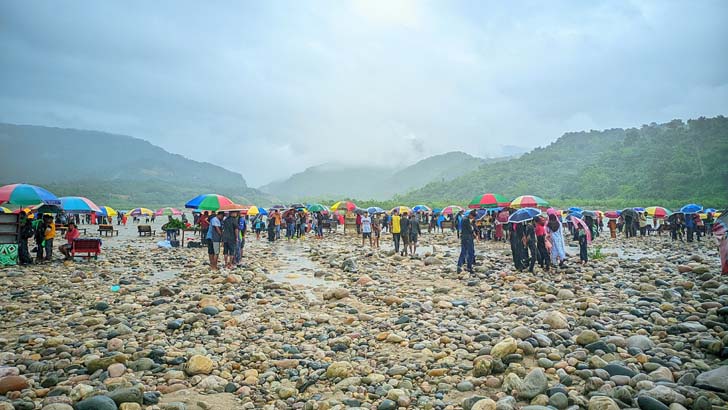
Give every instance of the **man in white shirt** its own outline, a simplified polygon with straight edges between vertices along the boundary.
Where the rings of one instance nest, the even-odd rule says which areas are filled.
[[[368,214],[364,214],[361,218],[362,243],[362,246],[364,246],[365,239],[368,238],[369,240],[370,247],[372,247],[372,223],[371,219]]]

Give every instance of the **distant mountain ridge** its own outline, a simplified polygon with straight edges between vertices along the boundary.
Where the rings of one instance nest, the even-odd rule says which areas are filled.
[[[462,152],[451,152],[426,158],[412,165],[402,168],[366,167],[349,166],[329,163],[311,167],[284,180],[270,183],[260,187],[261,191],[269,193],[285,200],[295,200],[303,198],[361,198],[382,200],[398,194],[402,194],[433,181],[447,181],[474,170],[486,163],[493,161],[475,157]]]
[[[392,200],[403,203],[418,203],[432,201],[467,203],[476,195],[488,192],[500,193],[509,197],[526,194],[536,195],[568,206],[589,204],[606,205],[630,204],[644,206],[657,205],[677,207],[688,202],[700,202],[705,206],[720,207],[728,204],[728,118],[720,116],[713,118],[700,118],[686,121],[674,120],[668,123],[644,125],[639,128],[596,130],[567,133],[546,147],[536,149],[515,159],[484,165],[475,170],[449,182],[433,182]]]
[[[21,182],[33,183],[45,186],[58,195],[84,195],[100,204],[115,206],[181,206],[187,200],[198,194],[214,192],[250,201],[269,202],[266,195],[248,187],[242,175],[209,163],[195,161],[167,151],[144,140],[128,136],[94,131],[27,125],[19,125],[0,123],[0,144],[6,148],[0,151],[0,180],[2,184]]]

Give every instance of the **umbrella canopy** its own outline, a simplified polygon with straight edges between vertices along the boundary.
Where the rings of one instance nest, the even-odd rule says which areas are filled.
[[[716,209],[714,208],[707,208],[702,211],[707,214],[708,213],[716,213]]]
[[[142,216],[140,215],[150,216],[154,215],[154,211],[151,210],[146,208],[135,208],[129,211],[129,215],[134,216]]]
[[[530,195],[524,195],[516,198],[511,202],[510,207],[518,209],[530,207],[535,208],[548,207],[548,202],[541,198],[536,196]]]
[[[645,212],[645,208],[643,207],[634,207],[633,209],[638,212]]]
[[[637,218],[638,216],[636,211],[632,208],[626,208],[621,211],[621,215],[625,217]]]
[[[385,212],[382,208],[378,207],[370,207],[366,209],[368,210],[367,211],[370,215],[379,214],[385,213]]]
[[[118,212],[114,209],[110,207],[106,206],[99,206],[100,210],[100,215],[103,216],[110,217],[114,217],[118,215]]]
[[[441,214],[442,210],[441,208],[435,208],[431,211],[435,214]]]
[[[333,211],[345,210],[346,211],[353,211],[357,208],[356,204],[350,201],[338,201],[329,208]]]
[[[9,209],[5,207],[0,206],[0,213],[12,213],[12,210]]]
[[[576,217],[571,217],[571,222],[576,226],[582,226],[585,231],[586,236],[587,240],[587,243],[591,243],[592,238],[591,237],[591,233],[589,228],[587,224],[581,219]]]
[[[451,205],[442,209],[441,213],[444,215],[451,214],[455,214],[463,210],[463,208],[459,206],[455,205]]]
[[[412,210],[416,212],[428,212],[432,210],[428,207],[429,206],[424,205],[417,205],[413,207]]]
[[[304,209],[307,207],[303,204],[299,203],[294,203],[289,206],[289,208],[296,209]]]
[[[572,216],[578,218],[583,218],[583,216],[582,212],[580,212],[572,211],[567,214],[566,219],[569,220]]]
[[[308,208],[309,212],[319,212],[328,211],[328,208],[325,206],[321,204],[315,203],[316,204],[311,204]]]
[[[87,198],[74,196],[70,196],[68,197],[61,197],[61,208],[65,211],[71,213],[90,213],[94,212],[99,213],[101,212],[100,208],[97,205]]]
[[[217,194],[202,194],[192,199],[185,204],[185,208],[191,209],[195,209],[213,211],[217,211],[220,207],[224,205],[228,205],[233,203],[230,199],[224,196]]]
[[[672,213],[670,210],[663,207],[657,206],[652,206],[645,209],[646,214],[654,218],[659,218],[657,219],[669,217]]]
[[[0,187],[0,204],[6,203],[23,206],[42,204],[55,205],[61,206],[60,199],[48,191],[40,187],[27,184],[12,184]]]
[[[690,214],[699,213],[704,208],[700,205],[696,204],[688,204],[680,208],[680,212],[682,212],[686,214]]]
[[[583,209],[578,207],[571,207],[567,209],[569,210],[567,211],[572,212],[576,212],[580,213],[583,212]]]
[[[281,204],[275,204],[268,208],[268,212],[277,210],[281,211],[287,209],[287,207]]]
[[[535,217],[541,214],[541,210],[534,208],[521,208],[509,216],[508,222],[515,223],[519,223],[531,220]]]
[[[725,214],[717,218],[714,223],[712,230],[715,235],[724,235],[728,234],[728,212],[725,212]]]
[[[510,205],[510,201],[505,197],[501,195],[491,193],[488,193],[477,196],[469,203],[468,208],[474,209],[481,208],[485,208],[506,207]]]
[[[583,216],[586,217],[596,218],[597,216],[597,211],[585,210],[582,213]]]
[[[176,208],[168,207],[163,207],[154,212],[156,216],[175,216],[182,215],[182,211]]]
[[[620,215],[619,215],[617,211],[608,211],[604,213],[604,216],[610,219],[618,219]]]
[[[413,212],[412,211],[409,207],[403,206],[398,206],[391,209],[390,213],[394,213],[396,210],[400,215],[402,214],[406,212],[406,213],[410,214]]]
[[[259,215],[268,215],[268,213],[264,208],[255,206],[251,206],[247,211],[247,215],[254,216],[261,214]]]

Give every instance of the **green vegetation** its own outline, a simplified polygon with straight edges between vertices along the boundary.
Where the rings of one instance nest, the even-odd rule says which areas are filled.
[[[394,197],[394,201],[406,204],[425,203],[444,204],[448,202],[467,203],[476,195],[487,192],[494,192],[513,197],[525,194],[539,195],[559,208],[576,204],[587,207],[616,208],[627,206],[642,206],[659,205],[675,208],[689,202],[698,202],[705,206],[720,207],[728,203],[728,119],[720,116],[715,118],[701,118],[684,122],[676,120],[666,124],[650,124],[639,128],[568,133],[547,147],[536,149],[516,159],[484,165],[475,171],[448,182],[434,182],[402,196]]]

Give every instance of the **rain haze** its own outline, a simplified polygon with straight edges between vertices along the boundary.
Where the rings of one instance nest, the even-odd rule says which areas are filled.
[[[0,53],[3,59],[0,80],[0,121],[97,130],[136,136],[193,159],[211,162],[241,173],[253,187],[325,162],[393,166],[411,163],[426,156],[457,150],[486,158],[546,145],[568,131],[636,126],[646,123],[726,114],[728,104],[728,1],[582,2],[384,1],[146,2],[0,1]]]

